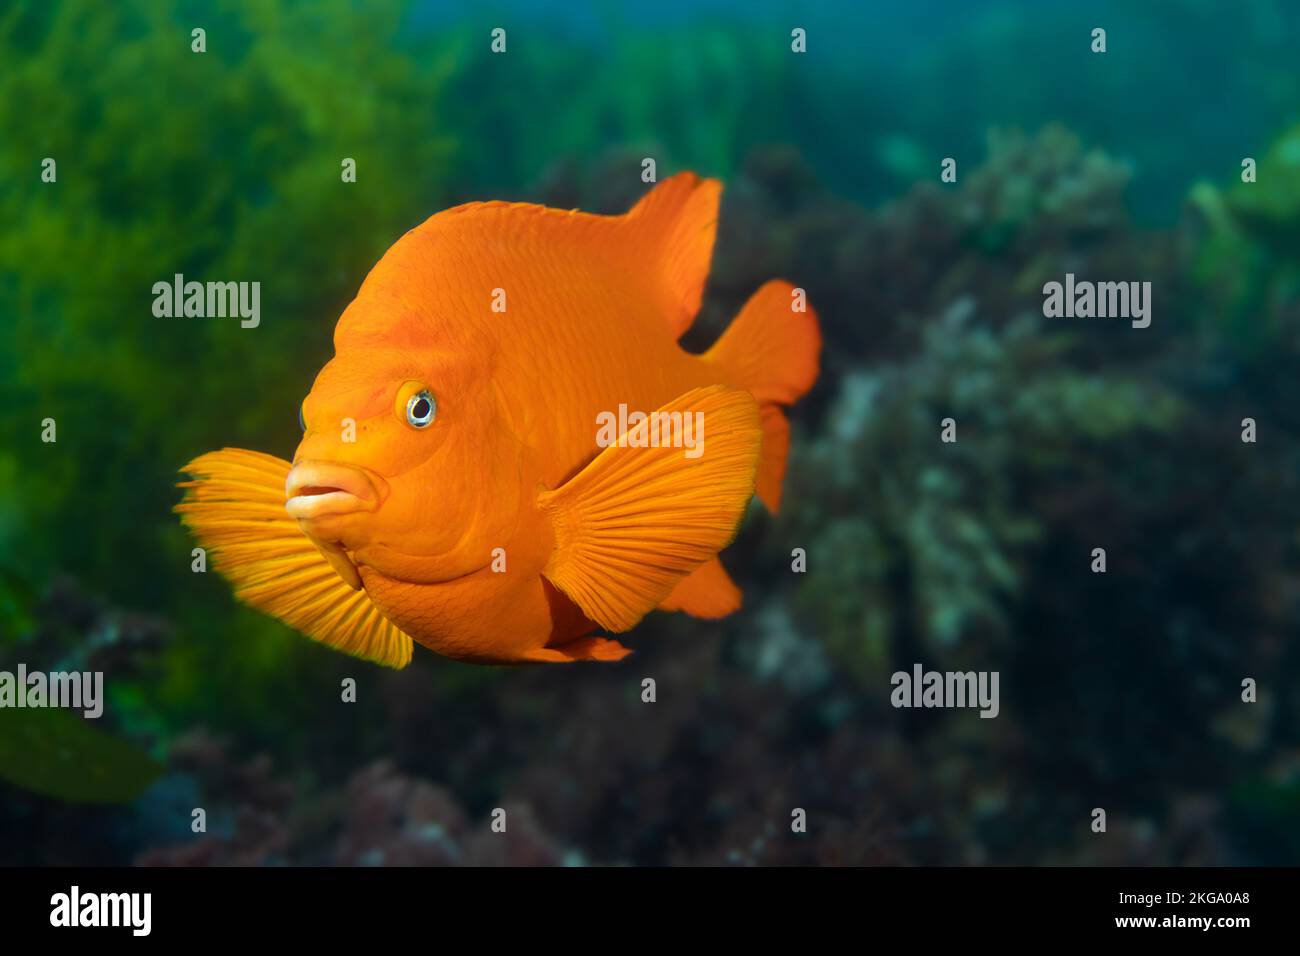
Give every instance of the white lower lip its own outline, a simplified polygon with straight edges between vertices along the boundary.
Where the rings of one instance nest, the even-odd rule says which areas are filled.
[[[295,519],[310,519],[331,515],[346,514],[364,510],[367,503],[357,496],[345,491],[339,490],[317,495],[301,495],[292,497],[287,500],[285,506],[287,513]]]
[[[304,460],[295,465],[286,477],[286,511],[291,517],[301,520],[318,519],[376,509],[382,497],[373,479],[360,469],[328,461]]]

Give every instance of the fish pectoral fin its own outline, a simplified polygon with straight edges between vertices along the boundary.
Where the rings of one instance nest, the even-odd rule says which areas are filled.
[[[229,448],[199,456],[181,469],[195,479],[178,483],[186,495],[174,509],[204,548],[215,567],[232,583],[238,599],[280,620],[309,637],[345,653],[394,668],[406,667],[412,655],[413,641],[380,613],[364,590],[355,590],[284,509],[284,485],[291,463],[272,456],[246,450]]]
[[[762,437],[759,407],[747,391],[718,385],[689,391],[634,425],[562,487],[539,495],[539,506],[551,521],[557,543],[543,575],[573,600],[590,620],[615,633],[627,630],[667,598],[684,578],[730,543],[754,488]],[[683,439],[688,415],[694,445],[663,440],[674,422],[682,424],[676,434]]]

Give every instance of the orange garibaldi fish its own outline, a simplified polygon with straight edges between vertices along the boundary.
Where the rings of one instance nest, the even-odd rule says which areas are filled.
[[[374,267],[334,329],[335,356],[322,368],[302,406],[304,435],[291,463],[262,453],[230,448],[202,455],[183,467],[185,497],[175,508],[243,601],[338,650],[397,668],[409,663],[414,641],[451,658],[487,663],[619,660],[629,649],[598,632],[626,632],[654,608],[718,619],[739,608],[742,596],[718,561],[754,493],[774,512],[779,505],[790,431],[781,407],[795,402],[817,379],[820,336],[815,314],[787,282],[769,281],[756,292],[713,347],[696,356],[677,345],[699,309],[714,242],[721,185],[685,172],[658,185],[624,216],[602,216],[506,202],[476,202],[443,211],[401,237]]]

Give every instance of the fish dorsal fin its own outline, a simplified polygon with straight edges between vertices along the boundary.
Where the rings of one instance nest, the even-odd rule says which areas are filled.
[[[551,519],[556,546],[543,574],[575,602],[588,618],[613,633],[628,630],[669,596],[680,581],[730,543],[754,488],[762,436],[758,405],[747,391],[718,385],[689,391],[656,411],[663,418],[647,417],[631,427],[562,487],[539,495],[539,507]],[[688,449],[661,441],[653,448],[651,441],[673,414],[697,424],[702,413],[703,439],[698,456],[688,457]]]
[[[280,620],[317,641],[351,655],[396,668],[406,667],[412,655],[413,641],[380,613],[364,590],[353,590],[284,509],[284,485],[291,463],[275,457],[251,451],[229,448],[199,456],[181,469],[196,479],[179,483],[187,492],[175,509],[211,557],[213,565],[233,584],[238,599]]]
[[[664,293],[669,329],[677,339],[690,328],[699,310],[710,267],[722,187],[718,180],[701,178],[685,171],[661,182],[629,211],[626,218],[637,234],[636,248],[638,269],[656,268]]]

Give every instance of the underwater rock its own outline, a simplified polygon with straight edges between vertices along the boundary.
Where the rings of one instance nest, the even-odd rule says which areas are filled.
[[[334,852],[334,862],[348,866],[419,865],[449,865],[466,862],[462,842],[469,828],[467,817],[447,790],[428,783],[401,776],[390,762],[380,761],[359,772],[347,783],[342,832]]]
[[[821,644],[803,635],[787,604],[781,601],[767,601],[755,613],[755,632],[738,643],[738,652],[760,682],[778,681],[795,696],[805,696],[824,688],[830,680],[831,668]]]
[[[243,761],[233,758],[226,743],[203,731],[196,731],[179,739],[171,748],[172,771],[191,776],[207,819],[207,832],[192,834],[192,842],[151,848],[137,855],[135,863],[144,866],[246,866],[284,863],[294,840],[288,819],[297,794],[295,787],[273,773],[270,757],[264,754]]]

